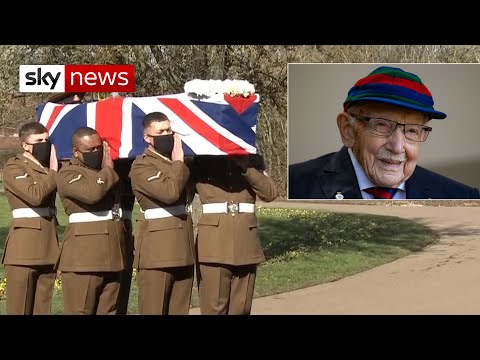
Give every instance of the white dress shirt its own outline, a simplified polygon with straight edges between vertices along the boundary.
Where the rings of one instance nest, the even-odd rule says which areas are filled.
[[[351,148],[348,148],[348,152],[352,162],[355,172],[359,187],[361,191],[362,197],[364,199],[374,199],[373,195],[363,191],[368,188],[377,186],[367,177],[361,165],[358,161]],[[397,188],[397,190],[392,199],[406,199],[406,195],[405,182],[402,182]]]

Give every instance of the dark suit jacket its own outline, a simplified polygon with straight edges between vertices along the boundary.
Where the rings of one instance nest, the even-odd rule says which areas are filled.
[[[341,192],[345,199],[362,199],[361,193],[352,163],[346,147],[342,147],[340,151],[322,156],[305,162],[289,165],[288,199],[335,199],[336,192]],[[416,165],[413,175],[406,182],[406,199],[480,199],[480,194],[478,189],[470,187]]]

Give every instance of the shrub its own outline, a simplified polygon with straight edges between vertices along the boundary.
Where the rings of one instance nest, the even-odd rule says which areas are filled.
[[[6,150],[0,150],[0,169],[3,169],[5,164],[8,159],[22,152],[20,150],[8,149]]]

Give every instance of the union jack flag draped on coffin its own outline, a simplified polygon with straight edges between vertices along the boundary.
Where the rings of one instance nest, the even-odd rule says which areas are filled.
[[[198,155],[256,154],[256,126],[259,109],[259,95],[255,94],[244,98],[225,94],[224,99],[193,99],[185,93],[171,95],[147,97],[118,97],[85,104],[65,104],[47,103],[36,106],[37,120],[48,128],[51,142],[55,145],[58,159],[69,159],[71,155],[71,137],[77,128],[87,126],[96,129],[104,141],[108,142],[111,148],[112,159],[125,158],[134,158],[145,150],[146,144],[143,139],[142,120],[147,113],[158,111],[164,113],[170,119],[172,130],[178,133],[182,139],[185,156]]]

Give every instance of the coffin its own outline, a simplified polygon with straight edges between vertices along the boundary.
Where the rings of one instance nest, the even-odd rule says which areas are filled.
[[[171,121],[172,130],[180,135],[186,156],[199,155],[256,154],[256,128],[259,110],[259,95],[254,93],[249,83],[239,81],[235,88],[231,80],[215,81],[216,87],[210,80],[194,80],[185,84],[185,93],[146,97],[117,97],[89,103],[75,104],[60,104],[49,102],[36,106],[37,120],[48,128],[52,143],[56,146],[58,159],[69,159],[71,155],[71,137],[77,128],[87,126],[96,129],[104,141],[108,142],[111,148],[112,159],[133,158],[142,153],[147,145],[143,139],[143,131],[141,125],[144,116],[149,113],[158,111],[164,113]]]

